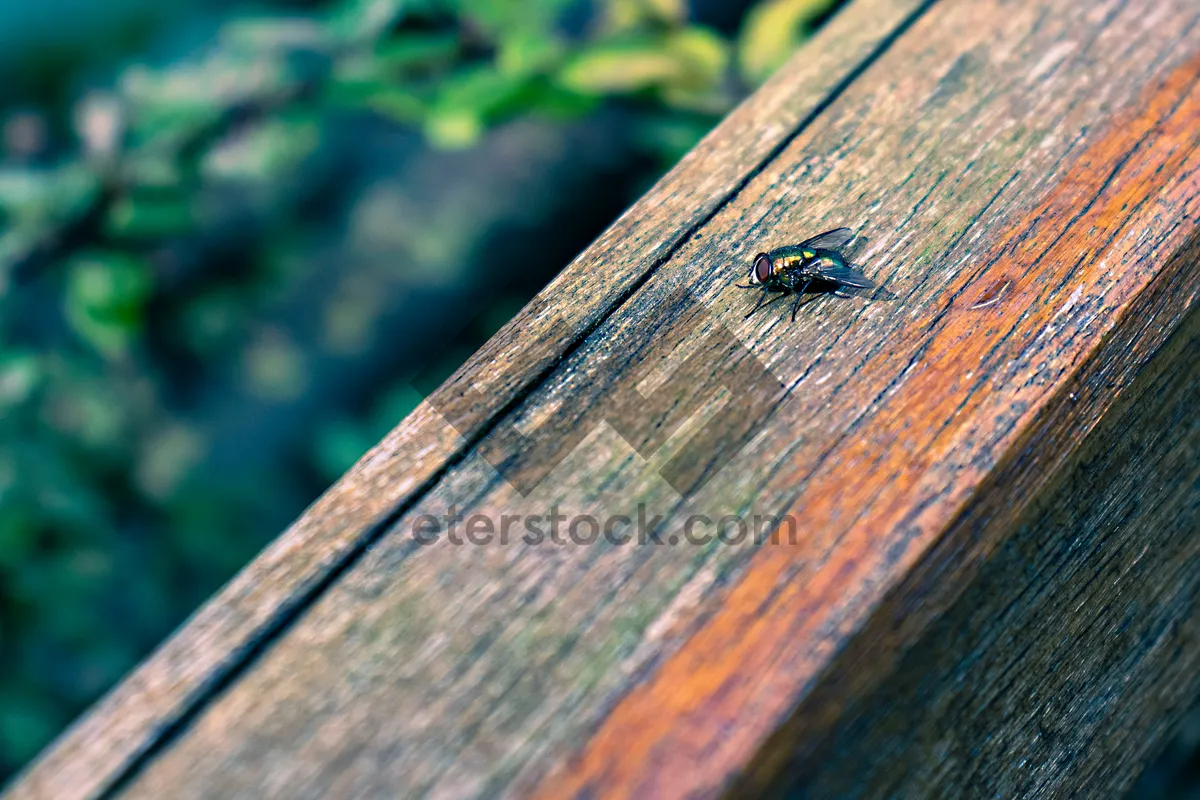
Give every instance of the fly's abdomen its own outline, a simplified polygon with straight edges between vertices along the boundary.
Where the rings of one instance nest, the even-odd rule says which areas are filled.
[[[819,254],[815,266],[818,271],[823,271],[841,269],[846,267],[846,263],[839,253],[826,251]]]

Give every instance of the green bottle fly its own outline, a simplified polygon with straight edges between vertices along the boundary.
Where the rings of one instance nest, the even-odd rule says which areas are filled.
[[[859,269],[848,264],[839,249],[855,236],[850,228],[838,228],[821,234],[795,245],[784,246],[756,256],[749,272],[749,286],[737,284],[743,288],[759,289],[761,293],[757,304],[746,316],[750,316],[763,305],[770,292],[794,294],[796,298],[792,311],[793,321],[805,293],[837,292],[844,287],[863,289],[875,288],[875,284],[864,276]]]

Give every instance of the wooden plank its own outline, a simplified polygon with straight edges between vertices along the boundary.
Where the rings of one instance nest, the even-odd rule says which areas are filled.
[[[771,776],[780,756],[763,750],[843,649],[869,653],[864,671],[839,677],[855,690],[871,685],[901,647],[941,614],[978,562],[1015,535],[1008,516],[1043,489],[1054,465],[1120,394],[1195,302],[1198,288],[1195,221],[1200,199],[1200,67],[1196,41],[1187,38],[1179,53],[1188,59],[1121,115],[1068,168],[1043,201],[1002,230],[999,237],[923,309],[922,318],[891,338],[892,379],[857,397],[875,404],[864,425],[796,468],[790,480],[808,482],[798,501],[815,534],[798,548],[766,548],[709,620],[649,679],[632,688],[545,792],[545,796],[639,794],[681,796],[714,792],[738,777],[760,787],[765,780],[742,776],[748,762]],[[1038,437],[1054,438],[1059,446],[1031,455],[983,525],[961,531],[952,524],[972,499],[996,487],[989,481]],[[1048,430],[1038,427],[1076,382],[1087,386],[1093,372],[1106,378]],[[1010,281],[1010,308],[972,315],[972,306]],[[868,624],[889,591],[900,593],[902,609]],[[820,718],[801,718],[797,728],[818,739],[836,708]],[[1195,36],[1195,16],[1186,16],[1172,29]],[[1127,340],[1114,352],[1102,347],[1109,335]],[[877,365],[874,359],[855,369],[855,382]],[[933,569],[941,582],[932,586],[920,569]],[[972,786],[942,785],[951,796]],[[1133,23],[1118,16],[1111,21],[1121,30]],[[788,746],[803,751],[809,744],[793,739]],[[1152,324],[1143,328],[1142,315],[1152,311]],[[1120,336],[1124,324],[1140,335]],[[1148,13],[1129,4],[1126,13]]]
[[[457,430],[427,404],[408,417],[150,658],[56,742],[8,788],[7,798],[96,796],[153,750],[160,738],[190,716],[307,603],[327,585],[449,466],[462,458],[467,444],[600,320],[738,190],[782,144],[794,137],[929,4],[929,0],[856,0],[836,16],[764,88],[746,101],[573,263],[440,390],[444,410],[454,414]],[[457,403],[458,387],[468,385],[488,389],[483,403]],[[522,355],[523,371],[508,367]],[[571,323],[565,328],[552,324],[563,317]]]
[[[971,579],[972,568],[1010,537],[1022,498],[1036,496],[1095,421],[1127,388],[1196,298],[1196,271],[1184,268],[1197,207],[1198,163],[1197,9],[1190,3],[1158,4],[1156,25],[1143,24],[1151,6],[1134,2],[1106,9],[1063,2],[1020,5],[976,2],[936,6],[526,398],[515,421],[539,420],[557,431],[594,427],[588,418],[673,319],[693,313],[680,296],[685,288],[766,359],[794,395],[761,421],[762,435],[686,503],[617,436],[601,427],[525,498],[478,456],[456,467],[244,677],[130,787],[134,797],[201,786],[216,794],[252,793],[265,785],[289,796],[383,792],[487,795],[540,785],[546,794],[683,796],[716,792],[756,758],[840,652],[859,640],[879,665],[937,618]],[[803,516],[803,535],[794,544],[758,548],[453,547],[413,548],[410,532],[419,513],[443,514],[450,505],[487,514],[631,511],[639,503],[676,521],[691,507],[710,513],[791,508]],[[781,313],[737,321],[747,299],[729,284],[759,242],[781,243],[841,222],[859,223],[878,240],[870,263],[900,300],[825,305],[791,326]],[[894,637],[859,638],[891,591],[908,612]],[[953,526],[972,499],[989,496],[996,509],[978,529]],[[1023,471],[997,478],[1033,440],[1051,442]],[[935,588],[915,578],[931,554],[947,554]],[[1116,351],[1104,346],[1150,313],[1152,324]],[[1058,416],[1075,383],[1106,376]],[[707,362],[724,364],[731,354],[714,349]],[[1000,303],[973,308],[999,292]]]
[[[738,780],[755,789],[798,778],[819,789],[824,778],[806,773],[904,667],[904,657],[989,576],[981,567],[1015,541],[1033,499],[1051,497],[1099,419],[1153,382],[1155,356],[1196,305],[1196,217],[1200,207],[1200,9],[1188,1],[1102,3],[963,1],[936,4],[642,281],[612,299],[619,303],[534,377],[461,459],[447,462],[387,531],[229,686],[119,782],[130,796],[554,795],[712,796]],[[767,545],[649,546],[524,544],[456,547],[446,535],[428,547],[414,544],[415,523],[450,509],[479,514],[662,515],[664,530],[677,531],[689,514],[794,514],[798,536]],[[731,285],[756,249],[785,243],[837,224],[854,224],[874,240],[860,258],[893,299],[820,301],[791,324],[780,310],[741,320],[749,298]],[[629,383],[662,383],[660,354],[681,338],[694,356],[669,359],[694,380],[679,397],[685,410],[716,394],[735,365],[728,409],[752,409],[752,436],[702,463],[672,461],[701,423],[647,425],[647,410],[624,405]],[[1084,558],[1059,587],[1102,621],[1117,617],[1081,584],[1100,562]],[[1089,720],[1099,727],[1123,716],[1119,702],[1097,703]],[[786,396],[761,404],[771,386],[752,371],[757,360],[785,387]],[[1067,758],[1042,764],[1046,780],[1062,780]],[[514,449],[532,427],[535,457]],[[481,395],[495,386],[482,372],[473,382]],[[451,388],[468,397],[469,369]],[[562,461],[539,482],[545,461]]]
[[[853,647],[843,653],[733,794],[787,791],[793,797],[865,797],[938,796],[957,786],[973,797],[1124,796],[1146,762],[1200,692],[1200,416],[1200,369],[1200,310],[1193,308],[1178,331],[1144,368],[1058,474],[1008,527],[1014,533],[991,554],[965,592],[911,645],[889,674],[869,662],[880,654]],[[936,590],[955,555],[944,553],[926,563],[907,589],[892,594],[857,641],[877,646],[912,613],[915,598]],[[990,490],[953,523],[959,540],[983,531],[1013,498],[1011,492]],[[1125,335],[1106,346],[1106,356],[1079,386],[1102,392],[1123,347],[1137,347],[1139,337]],[[1043,436],[1034,440],[1008,466],[1002,483],[1019,484],[1018,474],[1059,444]],[[1067,393],[1053,413],[1063,418],[1041,427],[1059,436],[1078,403]],[[1193,270],[1200,261],[1200,241],[1193,240],[1182,268]],[[844,685],[846,676],[870,675],[880,681],[872,687]],[[1168,299],[1140,303],[1148,321]],[[836,729],[818,738],[823,720],[835,720]]]

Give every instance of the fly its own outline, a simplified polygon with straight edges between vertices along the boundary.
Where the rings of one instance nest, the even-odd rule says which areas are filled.
[[[806,292],[816,293],[837,292],[844,287],[863,289],[875,288],[875,284],[864,276],[859,269],[848,264],[838,249],[850,241],[854,235],[851,229],[843,227],[825,232],[795,245],[785,246],[756,256],[748,276],[749,286],[738,284],[740,288],[761,289],[757,304],[746,316],[747,318],[763,306],[770,291],[783,293],[781,297],[794,294],[796,298],[791,314],[793,322]]]

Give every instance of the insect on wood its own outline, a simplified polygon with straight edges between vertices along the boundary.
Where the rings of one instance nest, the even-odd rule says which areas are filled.
[[[791,315],[793,321],[806,293],[834,293],[840,295],[843,288],[872,289],[876,284],[866,278],[859,268],[849,265],[839,249],[855,237],[851,229],[843,227],[825,232],[795,245],[791,245],[757,254],[748,274],[749,285],[737,284],[740,288],[760,289],[759,301],[746,316],[747,318],[768,303],[764,302],[771,291],[781,293],[776,299],[790,295],[796,296]]]

